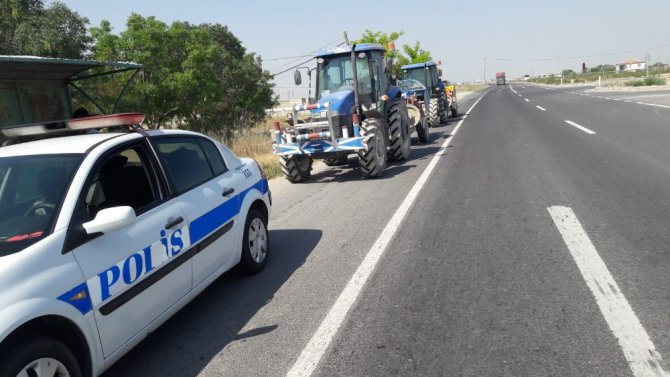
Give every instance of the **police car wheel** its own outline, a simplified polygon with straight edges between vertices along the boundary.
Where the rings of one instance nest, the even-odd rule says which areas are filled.
[[[267,255],[269,248],[269,236],[267,226],[267,220],[259,210],[255,209],[251,209],[248,214],[245,225],[241,260],[240,267],[245,273],[252,274],[258,272],[264,268],[266,263]]]
[[[20,339],[22,340],[16,344],[17,348],[12,348],[11,355],[5,354],[0,360],[0,377],[17,377],[21,376],[42,377],[81,377],[80,369],[75,357],[71,351],[62,343],[55,339],[47,337],[41,337],[29,340]]]

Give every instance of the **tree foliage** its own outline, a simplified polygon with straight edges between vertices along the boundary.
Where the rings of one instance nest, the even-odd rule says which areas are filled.
[[[88,19],[71,10],[63,3],[55,2],[46,8],[42,0],[0,0],[0,54],[15,55],[31,55],[62,58],[80,58],[84,56],[91,42],[91,38],[87,33]]]
[[[274,101],[270,73],[262,70],[260,58],[246,51],[239,40],[224,26],[217,24],[192,25],[186,22],[175,22],[169,25],[154,18],[134,14],[129,17],[126,30],[118,35],[114,35],[108,22],[104,21],[90,31],[96,42],[92,50],[95,59],[133,61],[143,65],[143,71],[127,97],[137,108],[147,114],[146,123],[151,128],[177,126],[214,135],[229,141],[236,131],[259,121],[265,117],[264,109],[273,105]]]
[[[405,33],[403,31],[386,33],[380,31],[374,32],[370,30],[366,29],[361,38],[354,41],[351,43],[376,43],[382,45],[386,50],[385,57],[393,59],[393,67],[392,71],[394,76],[400,77],[402,73],[401,67],[407,64],[427,62],[432,60],[431,53],[421,48],[419,40],[413,45],[409,45],[403,44],[402,51],[398,50],[392,51],[388,50],[388,42],[395,41]]]

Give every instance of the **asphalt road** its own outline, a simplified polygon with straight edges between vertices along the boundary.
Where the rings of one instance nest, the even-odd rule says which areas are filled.
[[[582,91],[552,90],[526,85],[507,85],[471,95],[459,102],[462,113],[481,97],[444,150],[440,148],[454,130],[456,121],[434,130],[432,144],[414,145],[411,160],[391,165],[382,179],[363,180],[353,158],[349,167],[333,168],[317,167],[312,182],[292,185],[281,179],[271,181],[274,203],[270,228],[271,254],[266,271],[250,278],[228,273],[110,369],[105,376],[284,376],[312,351],[310,339],[320,338],[324,352],[317,357],[314,376],[607,376],[658,375],[670,369],[662,357],[670,358],[670,230],[670,108],[586,96]],[[333,324],[333,338],[317,336],[333,314],[332,307],[348,296],[348,282],[386,234],[385,227],[403,207],[426,169],[433,169],[427,180],[379,255],[379,261],[339,323]]]

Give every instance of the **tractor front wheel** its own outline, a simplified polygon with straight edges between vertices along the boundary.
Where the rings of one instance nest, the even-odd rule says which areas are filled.
[[[293,155],[291,156],[280,156],[280,163],[282,171],[286,179],[293,183],[305,182],[311,176],[312,164],[312,159],[307,155]]]

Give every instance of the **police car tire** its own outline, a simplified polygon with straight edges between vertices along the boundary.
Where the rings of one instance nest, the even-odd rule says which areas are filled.
[[[402,110],[400,103],[396,102],[389,107],[387,123],[389,127],[390,135],[390,146],[388,150],[388,154],[389,160],[394,161],[405,160],[409,158],[411,150],[411,137],[409,134],[409,130],[407,117],[402,116]]]
[[[282,171],[286,179],[293,183],[297,183],[305,181],[311,176],[312,164],[312,159],[306,155],[294,155],[290,156],[280,156],[280,163]]]
[[[367,178],[372,178],[381,176],[386,168],[387,161],[387,154],[386,139],[376,119],[366,119],[361,125],[361,133],[367,140],[367,149],[362,149],[358,151],[359,163],[363,176]]]
[[[239,267],[242,272],[249,275],[254,274],[260,271],[265,267],[268,255],[270,242],[267,224],[268,222],[264,215],[259,210],[252,208],[248,213],[245,223],[243,238],[242,253]],[[263,224],[262,230],[265,232],[266,247],[266,251],[263,259],[259,263],[253,258],[251,250],[249,246],[249,229],[256,218]]]
[[[0,377],[16,377],[23,369],[27,367],[33,362],[43,358],[53,359],[59,362],[67,371],[70,377],[82,377],[80,367],[72,351],[63,343],[53,338],[47,337],[26,338],[18,339],[14,345],[10,344],[8,349],[3,350],[3,354],[0,358]]]
[[[439,116],[438,118],[439,106],[438,99],[436,98],[431,98],[430,101],[430,111],[428,115],[429,121],[429,127],[435,127],[439,126]]]

